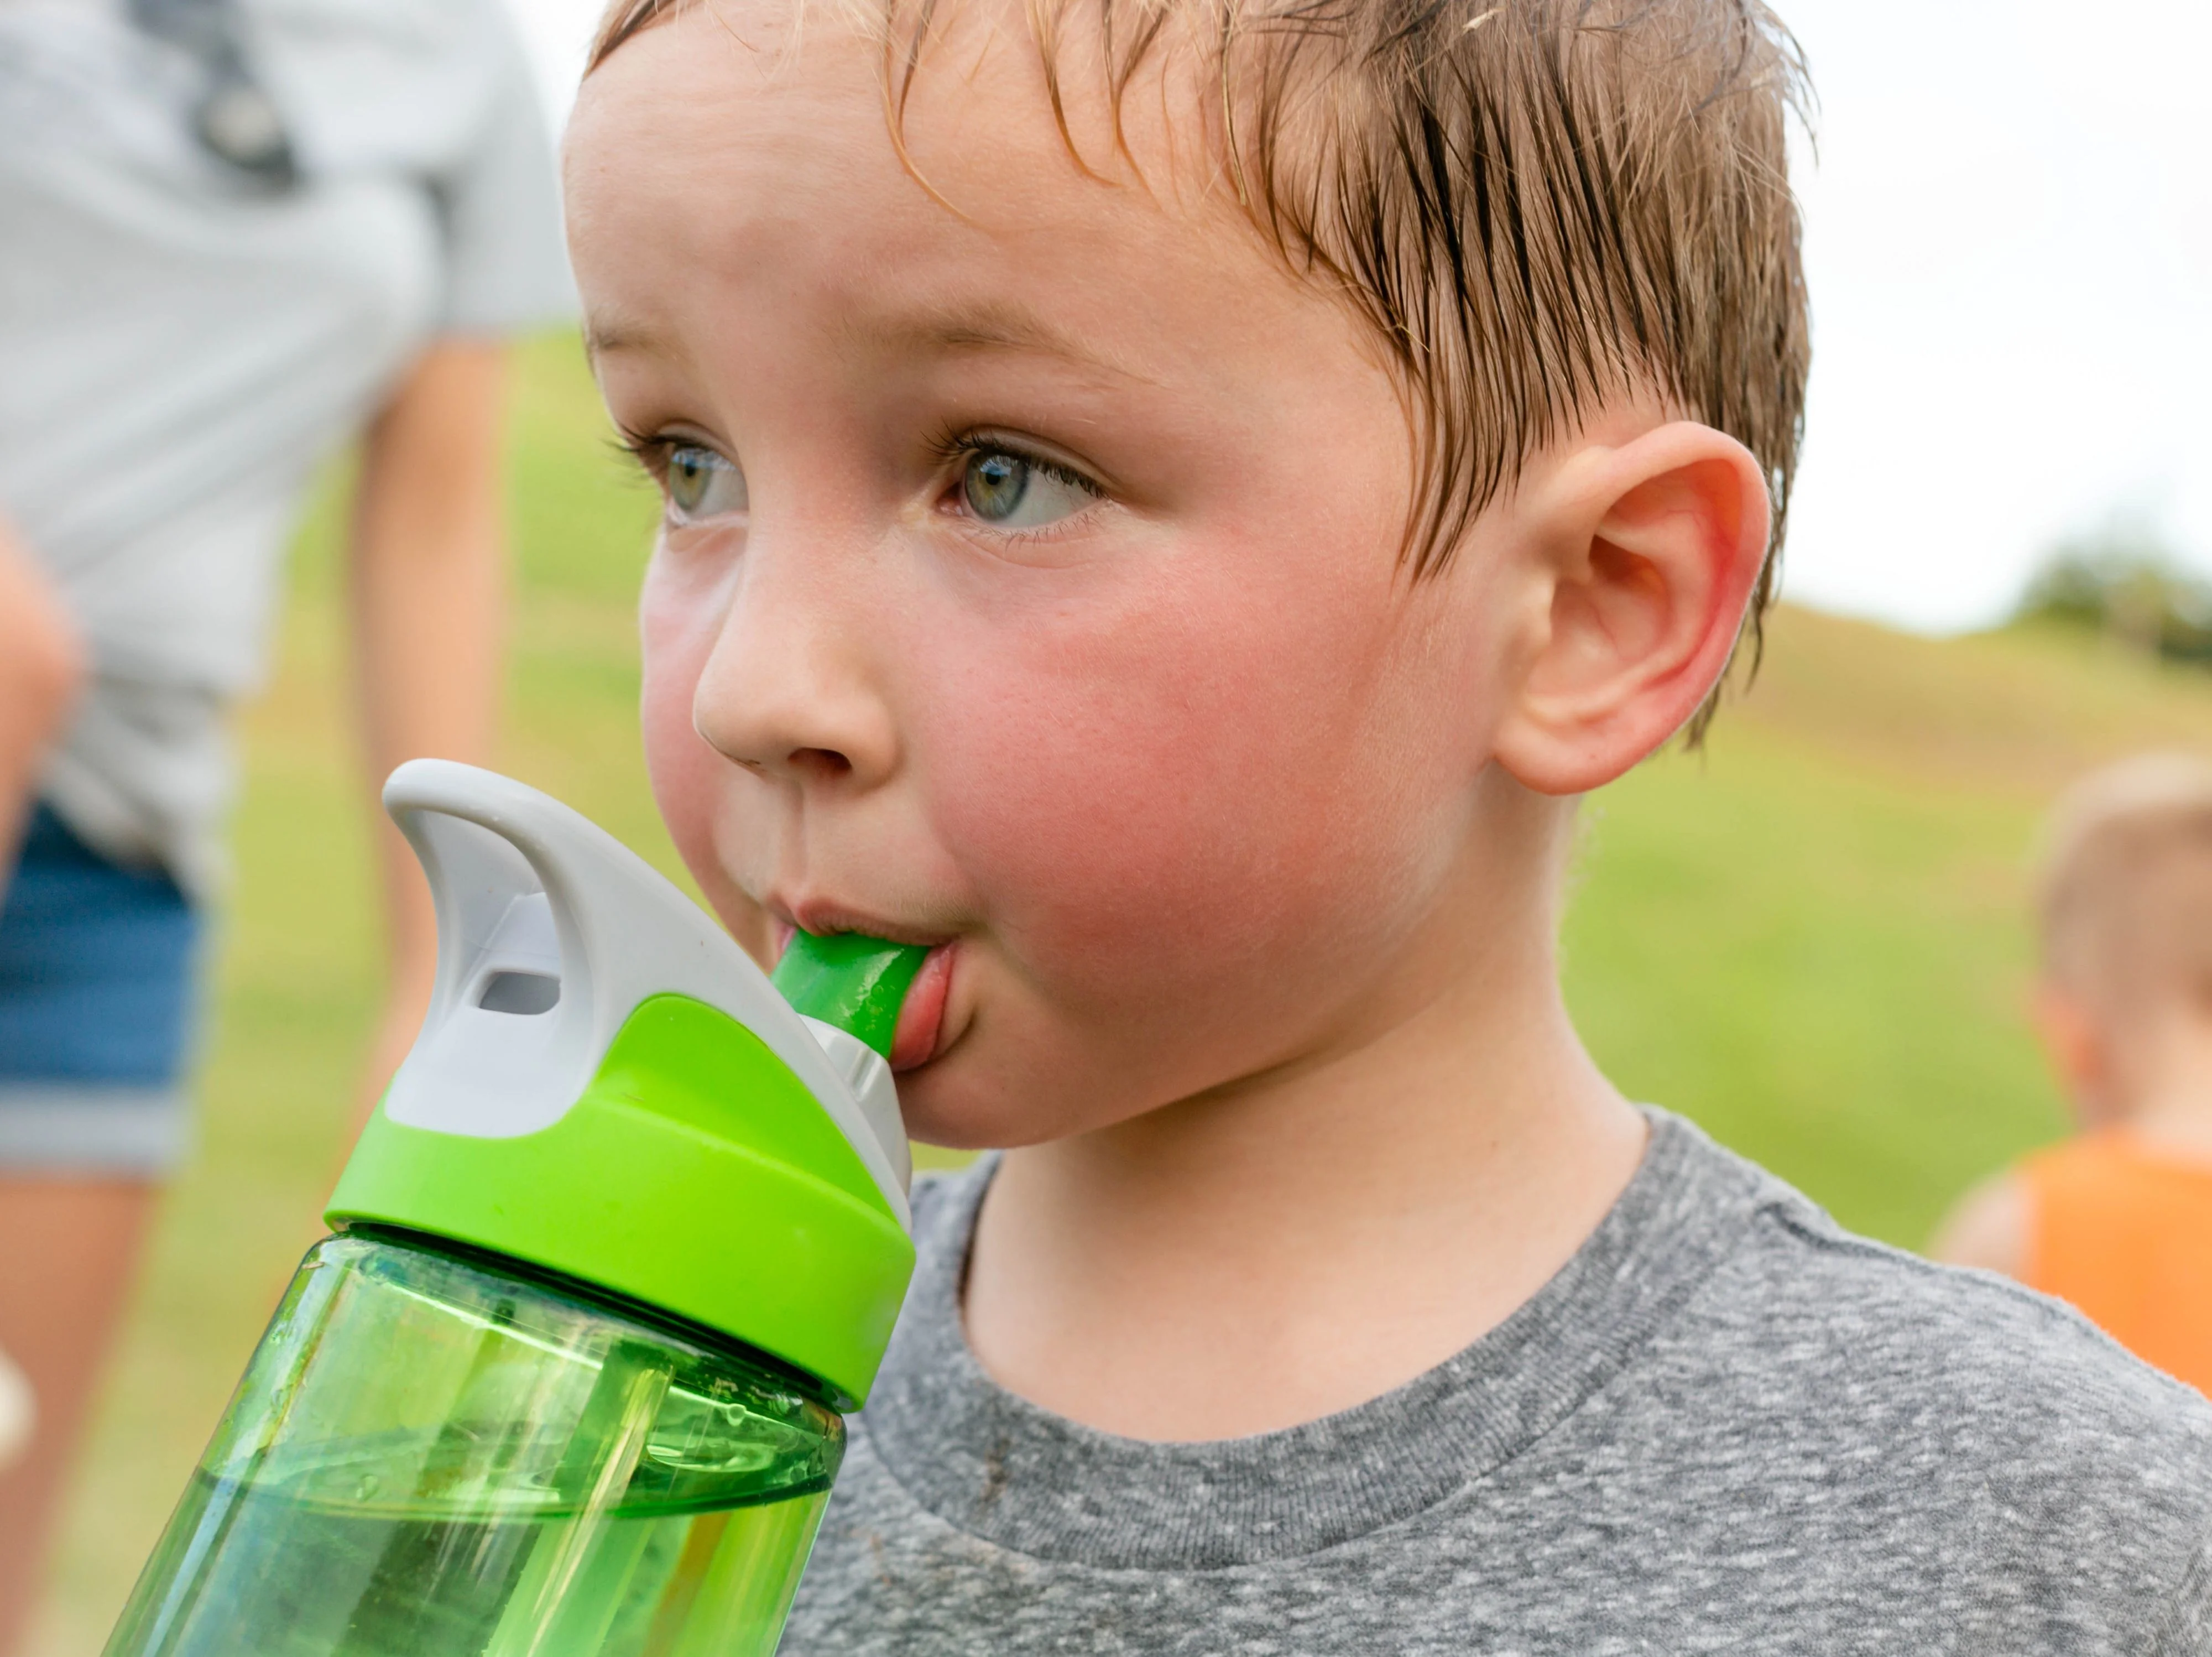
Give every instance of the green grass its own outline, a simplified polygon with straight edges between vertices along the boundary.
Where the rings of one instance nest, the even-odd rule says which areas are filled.
[[[1914,1245],[1965,1183],[2061,1128],[2060,1111],[2024,1029],[2023,865],[2037,814],[2054,788],[2096,759],[2150,744],[2212,749],[2212,678],[2121,659],[2066,634],[2010,634],[1936,643],[1801,612],[1781,614],[1758,687],[1728,707],[1705,756],[1668,756],[1605,793],[1591,808],[1566,938],[1570,996],[1597,1056],[1632,1093],[1680,1110],[1809,1191],[1854,1227]],[[76,1497],[37,1657],[94,1654],[301,1248],[343,1150],[339,1141],[380,988],[360,771],[347,721],[334,552],[335,492],[303,534],[274,683],[246,719],[248,782],[234,836],[240,876],[222,941],[219,1013],[204,1081],[204,1148],[173,1194]],[[510,496],[520,568],[503,767],[577,805],[672,874],[678,867],[647,799],[634,725],[638,674],[630,610],[653,507],[611,451],[574,340],[561,338],[527,350],[514,420]]]

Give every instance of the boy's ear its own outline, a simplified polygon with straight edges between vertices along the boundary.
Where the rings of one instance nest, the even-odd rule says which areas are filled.
[[[1702,704],[1727,667],[1765,556],[1771,511],[1759,463],[1741,443],[1709,426],[1675,421],[1617,445],[1593,444],[1569,454],[1524,496],[1523,527],[1539,564],[1527,666],[1496,738],[1496,758],[1520,783],[1540,794],[1583,793],[1618,777],[1664,743]]]
[[[2031,1015],[2036,1032],[2062,1089],[2078,1118],[2087,1125],[2096,1125],[2118,1116],[2109,1045],[2100,1022],[2079,997],[2047,978],[2036,985],[2031,1003]]]

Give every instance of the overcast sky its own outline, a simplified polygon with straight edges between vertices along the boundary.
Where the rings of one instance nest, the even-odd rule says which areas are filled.
[[[1809,56],[1820,101],[1817,165],[1799,167],[1817,350],[1803,469],[1785,564],[1785,594],[1802,601],[1937,631],[1976,626],[2000,617],[2051,540],[2120,515],[2154,522],[2196,568],[2212,567],[2212,141],[2206,137],[2201,68],[2212,43],[2212,6],[2201,0],[2135,0],[2124,6],[2049,0],[1779,0]],[[600,0],[513,0],[556,113],[566,106]]]

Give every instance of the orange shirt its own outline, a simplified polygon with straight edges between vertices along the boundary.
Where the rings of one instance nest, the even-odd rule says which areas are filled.
[[[2167,1160],[2103,1131],[2031,1155],[2020,1167],[2032,1201],[2027,1278],[2029,1286],[2073,1303],[2113,1337],[2148,1362],[2212,1394],[2212,1166]]]

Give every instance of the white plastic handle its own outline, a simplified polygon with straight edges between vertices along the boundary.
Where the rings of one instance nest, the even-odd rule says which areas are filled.
[[[819,1038],[714,920],[611,836],[554,799],[496,773],[450,761],[418,759],[400,766],[385,785],[384,804],[421,859],[437,907],[440,959],[423,1028],[384,1102],[387,1117],[404,1124],[486,1138],[533,1133],[557,1121],[581,1093],[623,1022],[641,1002],[659,993],[683,994],[720,1009],[750,1029],[803,1081],[858,1154],[903,1226],[911,1222],[904,1190],[912,1167],[887,1065],[864,1045],[832,1029]]]

